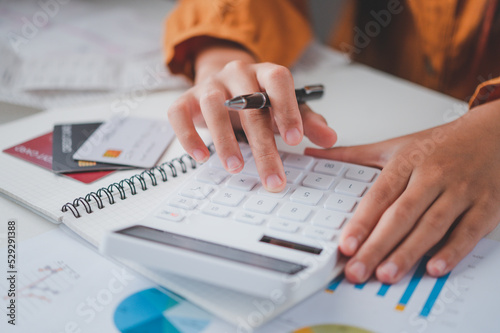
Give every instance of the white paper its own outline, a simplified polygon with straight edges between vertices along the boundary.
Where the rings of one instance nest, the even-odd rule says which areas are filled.
[[[43,109],[63,106],[133,93],[143,95],[148,92],[163,89],[176,89],[185,88],[190,85],[187,79],[181,76],[171,74],[165,66],[162,49],[162,40],[165,18],[175,2],[156,0],[141,2],[129,0],[91,1],[75,0],[69,1],[47,0],[0,1],[0,101],[4,101]]]
[[[72,234],[58,228],[18,244],[18,253],[19,263],[16,302],[16,326],[8,324],[4,312],[0,321],[0,331],[5,333],[38,332],[119,332],[117,327],[131,329],[135,323],[139,327],[146,327],[151,324],[151,315],[140,310],[146,305],[154,309],[158,304],[154,300],[140,299],[140,295],[150,295],[152,289],[161,288],[147,279],[117,263],[107,260]],[[157,325],[159,330],[163,323],[169,323],[181,332],[195,332],[218,333],[232,331],[229,325],[180,297],[162,288],[161,297],[167,302],[170,298],[175,302],[163,312],[158,312]],[[6,279],[2,278],[0,282],[0,303],[3,310],[10,300],[5,291],[10,288]],[[5,247],[0,249],[3,258],[6,251]],[[126,309],[130,313],[123,313]]]

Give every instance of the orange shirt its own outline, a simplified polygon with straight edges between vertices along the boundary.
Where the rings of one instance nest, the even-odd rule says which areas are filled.
[[[471,107],[500,97],[500,6],[497,0],[347,0],[343,10],[340,22],[333,32],[330,44],[351,56],[355,60],[463,100],[470,99]],[[192,61],[198,49],[211,38],[227,40],[237,43],[252,53],[258,61],[267,61],[289,66],[294,63],[311,40],[312,34],[308,21],[307,2],[298,0],[181,0],[167,21],[165,39],[166,61],[172,72],[192,76]]]

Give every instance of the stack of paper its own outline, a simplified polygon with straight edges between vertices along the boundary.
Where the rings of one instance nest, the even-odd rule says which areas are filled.
[[[108,1],[104,2],[74,1],[66,2],[25,0],[23,1],[5,1],[0,4],[0,52],[2,59],[0,66],[0,101],[30,106],[37,108],[47,108],[72,105],[81,102],[115,96],[118,104],[124,97],[135,101],[143,99],[146,92],[158,90],[182,88],[189,86],[189,82],[183,77],[171,75],[164,65],[161,40],[166,16],[175,3],[156,0],[149,0],[146,7],[141,2],[127,1]]]

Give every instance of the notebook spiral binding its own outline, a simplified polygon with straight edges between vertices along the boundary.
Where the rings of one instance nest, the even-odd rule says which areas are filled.
[[[195,170],[198,164],[191,156],[185,154],[147,170],[145,170],[128,178],[124,178],[118,182],[111,183],[107,187],[103,187],[94,192],[90,192],[83,197],[79,197],[63,205],[61,209],[64,212],[70,211],[76,219],[82,217],[79,208],[81,204],[84,208],[86,213],[90,215],[93,211],[91,205],[92,199],[96,204],[99,209],[103,209],[106,198],[109,204],[115,204],[115,199],[114,194],[118,193],[121,200],[127,199],[126,192],[126,188],[130,189],[130,194],[135,195],[138,193],[136,185],[140,185],[141,190],[145,192],[148,188],[145,180],[149,179],[152,186],[158,186],[159,176],[162,182],[167,182],[169,177],[167,170],[169,170],[170,177],[174,178],[178,176],[178,167],[183,174],[188,171],[188,165]],[[212,155],[214,151],[214,146],[210,143],[207,147]],[[188,159],[188,164],[183,160]],[[177,168],[175,164],[178,164]]]

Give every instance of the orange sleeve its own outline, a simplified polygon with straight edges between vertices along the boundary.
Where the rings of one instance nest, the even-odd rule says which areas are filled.
[[[498,77],[484,82],[477,87],[475,92],[469,102],[469,107],[472,108],[491,101],[495,100],[500,99],[500,77]]]
[[[271,62],[286,66],[290,66],[300,55],[310,41],[312,36],[311,30],[307,19],[306,2],[299,0],[292,1],[286,0],[181,0],[166,21],[166,29],[164,44],[167,65],[173,73],[182,73],[192,78],[193,60],[198,50],[204,46],[208,39],[218,39],[237,43],[253,54],[259,62]]]

